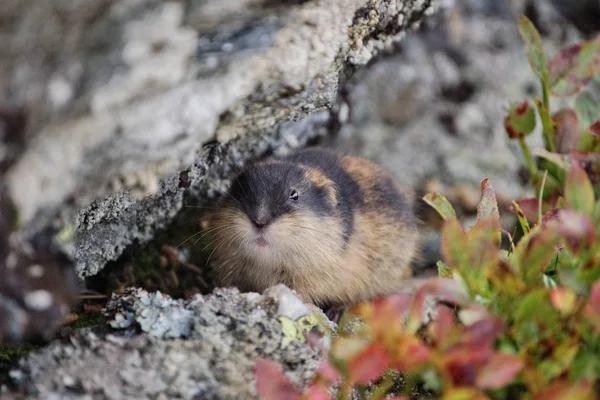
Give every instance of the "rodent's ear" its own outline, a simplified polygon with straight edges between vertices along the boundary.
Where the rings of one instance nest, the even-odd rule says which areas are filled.
[[[329,204],[333,207],[337,206],[337,191],[334,182],[321,172],[319,170],[311,168],[307,168],[305,171],[305,177],[314,185],[319,188],[323,189],[326,195],[326,199]]]

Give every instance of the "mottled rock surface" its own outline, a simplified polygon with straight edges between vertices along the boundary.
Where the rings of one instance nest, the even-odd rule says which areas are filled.
[[[28,357],[10,374],[20,382],[28,398],[52,399],[57,398],[83,399],[88,397],[107,399],[163,399],[172,398],[193,399],[257,399],[253,373],[255,360],[262,356],[280,363],[292,381],[299,386],[308,384],[323,357],[322,351],[295,337],[291,340],[285,340],[290,333],[278,318],[297,320],[303,317],[324,318],[323,314],[309,306],[303,305],[291,291],[282,285],[267,290],[264,294],[252,293],[240,294],[236,289],[220,289],[208,296],[197,296],[187,301],[175,300],[161,294],[135,290],[113,299],[106,312],[113,316],[111,325],[125,329],[124,333],[100,331],[80,331],[71,337],[67,343],[55,342]],[[135,335],[136,327],[147,333]]]
[[[147,241],[156,229],[164,228],[180,208],[183,189],[178,184],[178,172],[191,167],[191,176],[204,180],[207,170],[224,162],[219,159],[212,161],[198,148],[215,137],[224,145],[239,136],[258,135],[236,147],[235,161],[241,162],[264,153],[264,147],[300,146],[303,140],[290,131],[282,139],[276,138],[283,122],[300,120],[331,105],[335,95],[340,74],[356,65],[363,64],[436,9],[437,0],[374,1],[366,0],[312,0],[289,4],[271,1],[233,1],[223,7],[221,1],[165,1],[147,0],[125,1],[96,0],[79,5],[66,1],[10,1],[0,10],[2,20],[14,20],[6,36],[9,45],[1,61],[6,70],[0,81],[0,90],[12,96],[1,99],[0,107],[23,119],[22,125],[12,127],[4,136],[21,138],[22,146],[2,161],[9,166],[5,176],[8,191],[18,208],[21,223],[34,232],[57,216],[73,231],[75,247],[71,250],[82,276],[95,274],[107,261],[116,259],[127,244]],[[35,23],[43,16],[44,24]]]
[[[41,232],[43,242],[59,244],[58,257],[70,256],[80,277],[92,276],[134,244],[144,245],[170,224],[183,207],[186,197],[205,202],[223,190],[229,172],[249,160],[298,148],[329,133],[332,121],[328,110],[336,99],[340,78],[374,57],[435,11],[441,0],[321,0],[286,2],[266,0],[201,1],[117,0],[66,1],[6,0],[0,8],[0,158],[0,210],[5,197],[16,209],[19,232],[3,231],[4,237],[19,235],[24,246]],[[29,314],[23,300],[31,283],[21,281],[1,290],[0,309],[13,309],[4,325],[20,324]],[[0,249],[0,280],[12,282],[6,268],[8,249]],[[64,294],[62,289],[47,288],[58,299]],[[58,323],[62,314],[52,312],[51,320]],[[65,270],[74,269],[68,261]],[[66,309],[61,301],[56,307]]]

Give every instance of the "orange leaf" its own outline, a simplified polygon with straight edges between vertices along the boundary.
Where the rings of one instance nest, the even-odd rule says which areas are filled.
[[[396,352],[391,355],[394,357],[393,363],[393,367],[400,371],[409,372],[414,370],[420,367],[429,361],[431,355],[431,351],[418,337],[411,335],[405,335],[398,344]]]
[[[574,292],[570,289],[565,287],[558,287],[552,289],[550,293],[550,297],[552,305],[563,314],[569,314],[575,309],[576,303],[576,296]]]
[[[593,383],[583,380],[576,383],[571,383],[565,380],[561,380],[554,383],[544,390],[536,395],[535,400],[590,400],[598,398],[593,391]]]

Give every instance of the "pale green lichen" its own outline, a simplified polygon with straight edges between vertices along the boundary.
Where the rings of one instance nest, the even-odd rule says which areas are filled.
[[[282,348],[286,347],[293,341],[297,340],[303,343],[306,339],[305,334],[315,327],[322,325],[317,317],[313,313],[302,317],[294,321],[290,318],[283,316],[278,317],[278,319],[281,323],[282,327],[283,336],[281,344]]]

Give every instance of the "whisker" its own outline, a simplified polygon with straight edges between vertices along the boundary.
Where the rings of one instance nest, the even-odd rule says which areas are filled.
[[[176,248],[182,247],[181,246],[194,237],[203,232],[202,230],[199,231],[190,236],[178,245],[177,244]]]
[[[218,234],[227,229],[235,227],[235,224],[231,224],[227,225],[221,225],[211,229],[207,231],[200,237],[194,242],[192,246],[194,246],[207,235],[216,231],[215,235],[216,234]]]
[[[210,259],[217,249],[221,249],[225,244],[226,242],[224,241],[219,247],[215,246],[215,249],[212,251],[207,260],[205,266],[208,266]],[[227,244],[231,243],[234,239],[236,239],[238,235],[233,235],[227,243]],[[235,233],[240,233],[238,232],[237,232]]]
[[[177,246],[175,247],[178,248],[191,239],[199,234],[200,234],[204,232],[204,236],[203,234],[198,240],[200,240],[207,234],[219,228],[220,227],[216,227],[206,231],[202,230],[192,235],[185,240]],[[194,244],[196,243],[195,241]]]

